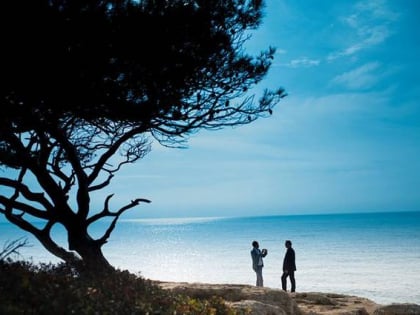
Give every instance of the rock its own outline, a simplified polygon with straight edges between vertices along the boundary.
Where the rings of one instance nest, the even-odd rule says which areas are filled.
[[[218,296],[223,298],[227,304],[244,313],[255,315],[420,315],[420,305],[414,304],[402,304],[380,305],[368,299],[360,297],[339,294],[315,292],[293,293],[288,293],[279,289],[258,287],[249,285],[222,284],[189,283],[161,282],[155,282],[160,286],[165,289],[173,291],[180,294],[184,294],[194,298],[210,298],[213,296]]]
[[[370,315],[379,305],[368,299],[340,294],[328,293],[310,292],[308,293],[296,293],[294,299],[299,307],[305,314],[316,315]]]
[[[287,313],[279,306],[278,306],[267,304],[252,300],[245,300],[243,301],[228,303],[231,307],[237,310],[241,311],[245,314],[260,315],[268,315],[268,314],[272,315],[277,314],[286,315]]]
[[[381,306],[374,311],[373,315],[420,315],[420,305],[414,304],[390,304],[392,305]]]
[[[298,307],[295,301],[291,299],[287,293],[279,289],[274,289],[245,285],[235,285],[191,283],[168,283],[162,282],[158,284],[163,288],[180,294],[184,294],[196,298],[210,298],[213,296],[219,296],[224,298],[231,307],[240,310],[249,310],[250,314],[261,315],[304,315]]]

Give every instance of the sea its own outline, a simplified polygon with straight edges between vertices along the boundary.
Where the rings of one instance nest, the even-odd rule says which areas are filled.
[[[108,242],[103,248],[104,254],[112,265],[121,270],[126,270],[148,279],[165,281],[255,285],[256,276],[253,270],[250,252],[252,241],[257,240],[261,248],[267,248],[268,254],[264,259],[263,277],[265,287],[281,288],[282,263],[286,249],[284,245],[285,240],[291,240],[296,254],[297,270],[295,274],[297,292],[316,292],[335,293],[365,297],[379,304],[406,303],[420,304],[420,212],[389,212],[381,213],[326,214],[320,215],[291,215],[240,217],[211,217],[120,220]],[[0,226],[0,246],[16,239],[25,239],[27,245],[19,249],[19,255],[11,258],[28,260],[37,263],[56,263],[61,261],[48,253],[36,239],[8,223],[2,222]],[[95,238],[101,236],[109,222],[95,224],[90,231]],[[63,246],[67,246],[64,232],[58,226],[53,232],[54,237]]]

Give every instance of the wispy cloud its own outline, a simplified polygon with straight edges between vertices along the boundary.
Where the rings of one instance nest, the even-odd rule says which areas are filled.
[[[354,6],[354,13],[342,18],[344,25],[350,28],[349,42],[347,46],[332,53],[326,58],[329,62],[341,57],[352,56],[358,52],[380,44],[382,43],[392,35],[391,23],[395,21],[399,18],[399,15],[389,9],[383,0],[360,2]]]
[[[317,66],[320,64],[320,60],[316,59],[311,59],[307,57],[304,57],[300,58],[291,60],[288,64],[285,65],[293,68],[304,67],[310,67]]]
[[[391,10],[387,5],[385,0],[378,0],[374,1],[362,1],[356,4],[356,8],[361,12],[369,12],[373,17],[377,18],[381,18],[388,21],[395,21],[399,18],[399,14]]]
[[[361,66],[353,70],[344,73],[335,77],[332,81],[332,83],[341,85],[351,89],[369,88],[375,85],[379,78],[375,72],[381,65],[377,62],[372,62]]]
[[[287,53],[287,50],[283,49],[276,49],[276,54],[282,55]]]

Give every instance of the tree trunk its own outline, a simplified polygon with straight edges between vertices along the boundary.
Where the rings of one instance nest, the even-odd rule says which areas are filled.
[[[74,230],[69,231],[69,249],[77,252],[81,258],[81,261],[77,262],[75,267],[79,272],[81,274],[88,275],[98,275],[110,272],[115,270],[110,264],[103,254],[102,249],[103,244],[91,238],[86,231]]]
[[[78,266],[78,269],[81,274],[85,274],[89,276],[101,275],[105,273],[108,273],[115,270],[103,255],[101,247],[94,243],[95,244],[90,244],[86,246],[82,246],[76,250],[82,258],[82,266]]]

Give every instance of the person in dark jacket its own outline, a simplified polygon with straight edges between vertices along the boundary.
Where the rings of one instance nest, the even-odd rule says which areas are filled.
[[[290,240],[286,240],[285,243],[285,247],[287,248],[285,256],[283,262],[283,273],[281,279],[282,284],[282,288],[285,292],[287,288],[287,277],[289,277],[291,284],[291,292],[295,292],[296,286],[294,272],[296,271],[295,256],[295,252],[293,248],[292,247],[292,243]]]

